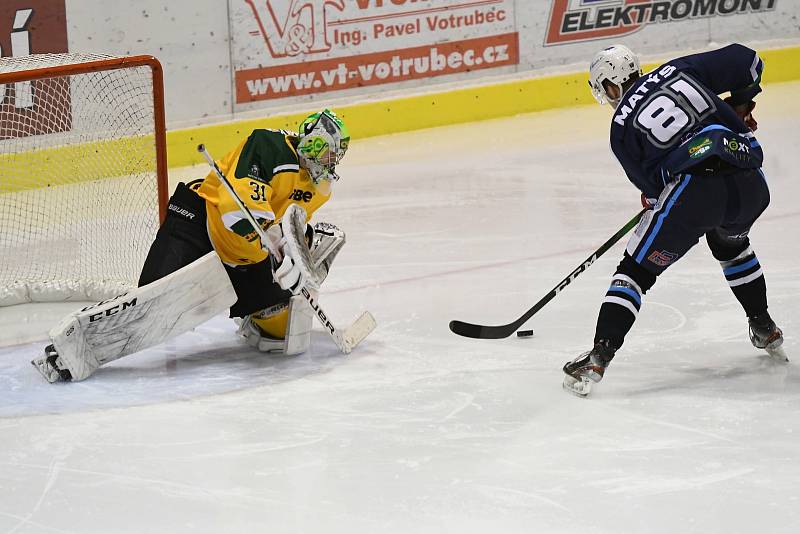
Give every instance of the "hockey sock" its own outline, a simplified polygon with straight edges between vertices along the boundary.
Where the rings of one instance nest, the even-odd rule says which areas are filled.
[[[619,349],[623,344],[625,336],[632,327],[638,315],[642,302],[642,296],[655,282],[656,276],[637,264],[626,252],[614,275],[599,312],[594,341],[608,340],[615,349]]]
[[[720,261],[724,275],[733,293],[742,306],[748,317],[752,317],[760,314],[767,310],[766,283],[759,261],[752,249],[748,247],[732,260]]]

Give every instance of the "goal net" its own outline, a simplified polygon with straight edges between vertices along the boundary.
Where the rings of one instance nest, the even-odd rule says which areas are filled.
[[[39,301],[96,301],[110,298],[135,285],[140,270],[163,215],[167,195],[162,70],[157,60],[149,56],[118,57],[74,53],[33,55],[16,58],[0,58],[0,242],[0,306]]]

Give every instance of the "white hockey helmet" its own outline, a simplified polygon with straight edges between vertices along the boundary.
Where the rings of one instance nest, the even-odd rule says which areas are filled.
[[[610,103],[615,109],[624,94],[623,85],[630,80],[633,75],[640,76],[642,73],[638,57],[627,47],[623,45],[613,45],[596,54],[591,62],[589,70],[590,74],[589,84],[594,96],[600,104]],[[615,99],[608,92],[603,82],[611,83],[618,88],[618,95]]]
[[[321,180],[335,181],[339,178],[335,171],[335,167],[341,160],[348,148],[350,137],[349,131],[342,120],[332,111],[326,109],[308,116],[300,125],[299,130],[298,154],[301,165],[306,169],[315,184],[319,184]]]

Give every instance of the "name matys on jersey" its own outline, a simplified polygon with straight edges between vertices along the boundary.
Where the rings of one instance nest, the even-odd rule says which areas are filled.
[[[754,148],[758,145],[748,128],[731,107],[717,96],[729,91],[739,100],[750,100],[761,90],[759,85],[763,64],[755,51],[741,45],[731,45],[718,50],[678,58],[667,63],[638,79],[626,93],[614,114],[611,125],[611,148],[632,182],[649,197],[657,197],[670,178],[662,173],[661,163],[677,146],[708,127],[719,127],[735,135],[748,134]]]

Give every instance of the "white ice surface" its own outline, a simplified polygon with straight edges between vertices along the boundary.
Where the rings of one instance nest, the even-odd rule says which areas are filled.
[[[352,355],[342,357],[317,325],[311,353],[295,358],[268,357],[254,352],[235,339],[233,322],[222,316],[162,346],[115,362],[82,383],[47,385],[28,362],[43,342],[0,348],[0,533],[178,532],[365,533],[794,533],[800,531],[800,354],[796,348],[800,292],[798,228],[798,132],[800,84],[769,85],[756,111],[774,201],[750,235],[767,277],[771,312],[785,331],[790,365],[775,364],[750,346],[744,316],[703,242],[666,273],[646,298],[640,318],[605,377],[587,401],[561,391],[561,365],[591,345],[596,314],[623,247],[620,243],[530,321],[534,338],[485,341],[459,338],[447,330],[451,318],[490,324],[510,322],[524,312],[639,210],[637,193],[627,181],[607,148],[608,108],[588,107],[365,140],[354,139],[333,199],[318,215],[345,228],[349,238],[326,284],[322,303],[340,326],[367,308],[377,317],[379,327]],[[7,339],[20,334],[6,310],[0,324]],[[173,175],[188,178],[206,174],[202,167]]]

